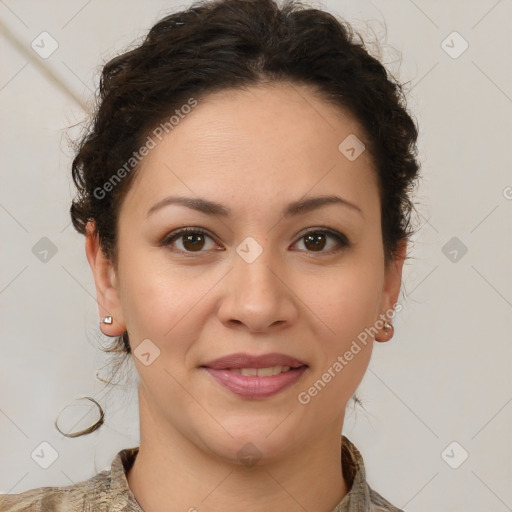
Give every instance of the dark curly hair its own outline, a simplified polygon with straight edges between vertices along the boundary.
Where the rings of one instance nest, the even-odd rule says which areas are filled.
[[[148,138],[149,133],[190,101],[223,89],[241,89],[265,83],[283,82],[308,85],[330,104],[347,110],[358,120],[364,131],[366,145],[377,169],[381,206],[383,244],[386,261],[391,261],[401,243],[413,233],[410,220],[413,207],[410,196],[420,169],[416,157],[417,128],[406,109],[402,87],[366,49],[362,39],[347,23],[322,10],[306,7],[300,1],[288,0],[280,6],[273,0],[212,0],[196,2],[188,9],[168,15],[154,25],[140,45],[110,60],[102,70],[96,107],[87,131],[78,144],[72,166],[72,176],[78,191],[70,210],[73,225],[78,232],[84,234],[88,220],[93,219],[102,250],[115,266],[118,215],[121,203],[137,170],[137,165],[126,172],[126,166]],[[109,352],[130,353],[128,333],[118,337]],[[106,186],[120,170],[125,169],[115,186]]]

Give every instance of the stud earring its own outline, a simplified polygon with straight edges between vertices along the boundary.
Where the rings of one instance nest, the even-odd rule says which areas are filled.
[[[101,321],[101,323],[109,324],[109,325],[113,323],[113,319],[112,316],[105,316],[107,317],[102,317],[100,321]]]
[[[387,341],[393,337],[394,329],[394,327],[392,323],[388,322],[385,322],[383,328],[383,335],[384,339],[377,339],[376,337],[376,341],[383,342]]]

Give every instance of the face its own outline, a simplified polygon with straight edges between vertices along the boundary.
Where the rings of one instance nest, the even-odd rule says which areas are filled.
[[[121,206],[118,225],[118,263],[114,270],[89,233],[87,254],[94,272],[99,302],[115,320],[104,332],[112,336],[128,331],[140,380],[141,424],[150,421],[163,437],[180,438],[219,457],[235,459],[240,449],[250,441],[263,458],[279,457],[301,446],[341,433],[345,407],[365,373],[372,352],[372,337],[362,344],[360,334],[395,304],[400,287],[401,259],[385,267],[377,179],[368,150],[350,160],[337,147],[350,135],[366,139],[359,125],[350,116],[315,96],[309,88],[283,84],[216,93],[203,100],[147,154]],[[217,365],[211,362],[235,354],[270,357],[257,361],[232,358]],[[144,341],[141,351],[151,354],[139,359],[137,347]],[[187,198],[189,204],[173,202],[168,198]],[[256,374],[255,367],[275,367]],[[331,201],[310,200],[329,196]],[[217,204],[200,203],[199,199]]]

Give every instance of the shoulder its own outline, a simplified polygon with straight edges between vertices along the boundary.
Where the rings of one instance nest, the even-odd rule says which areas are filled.
[[[108,510],[109,495],[108,490],[110,479],[110,470],[105,470],[87,480],[72,485],[59,487],[43,487],[32,489],[16,494],[0,494],[0,511],[5,512],[70,512],[88,510],[93,510],[97,512],[103,512]]]
[[[366,478],[366,471],[363,458],[361,454],[354,444],[345,436],[343,436],[342,449],[342,465],[343,473],[347,480],[350,486],[350,490],[344,499],[333,512],[351,512],[356,510],[366,512],[405,512],[392,504],[370,486]]]
[[[370,512],[404,512],[403,510],[398,508],[393,505],[377,492],[369,486],[368,487],[370,502]]]

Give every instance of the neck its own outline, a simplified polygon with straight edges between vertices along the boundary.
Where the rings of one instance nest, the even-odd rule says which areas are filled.
[[[198,446],[180,432],[159,421],[155,421],[155,415],[149,413],[148,404],[139,392],[139,406],[141,410],[140,441],[139,451],[133,466],[127,475],[128,485],[145,512],[203,512],[226,512],[244,510],[263,512],[271,510],[331,512],[349,490],[342,473],[341,460],[341,426],[338,422],[279,460],[266,461],[262,459],[255,466],[236,464]]]

